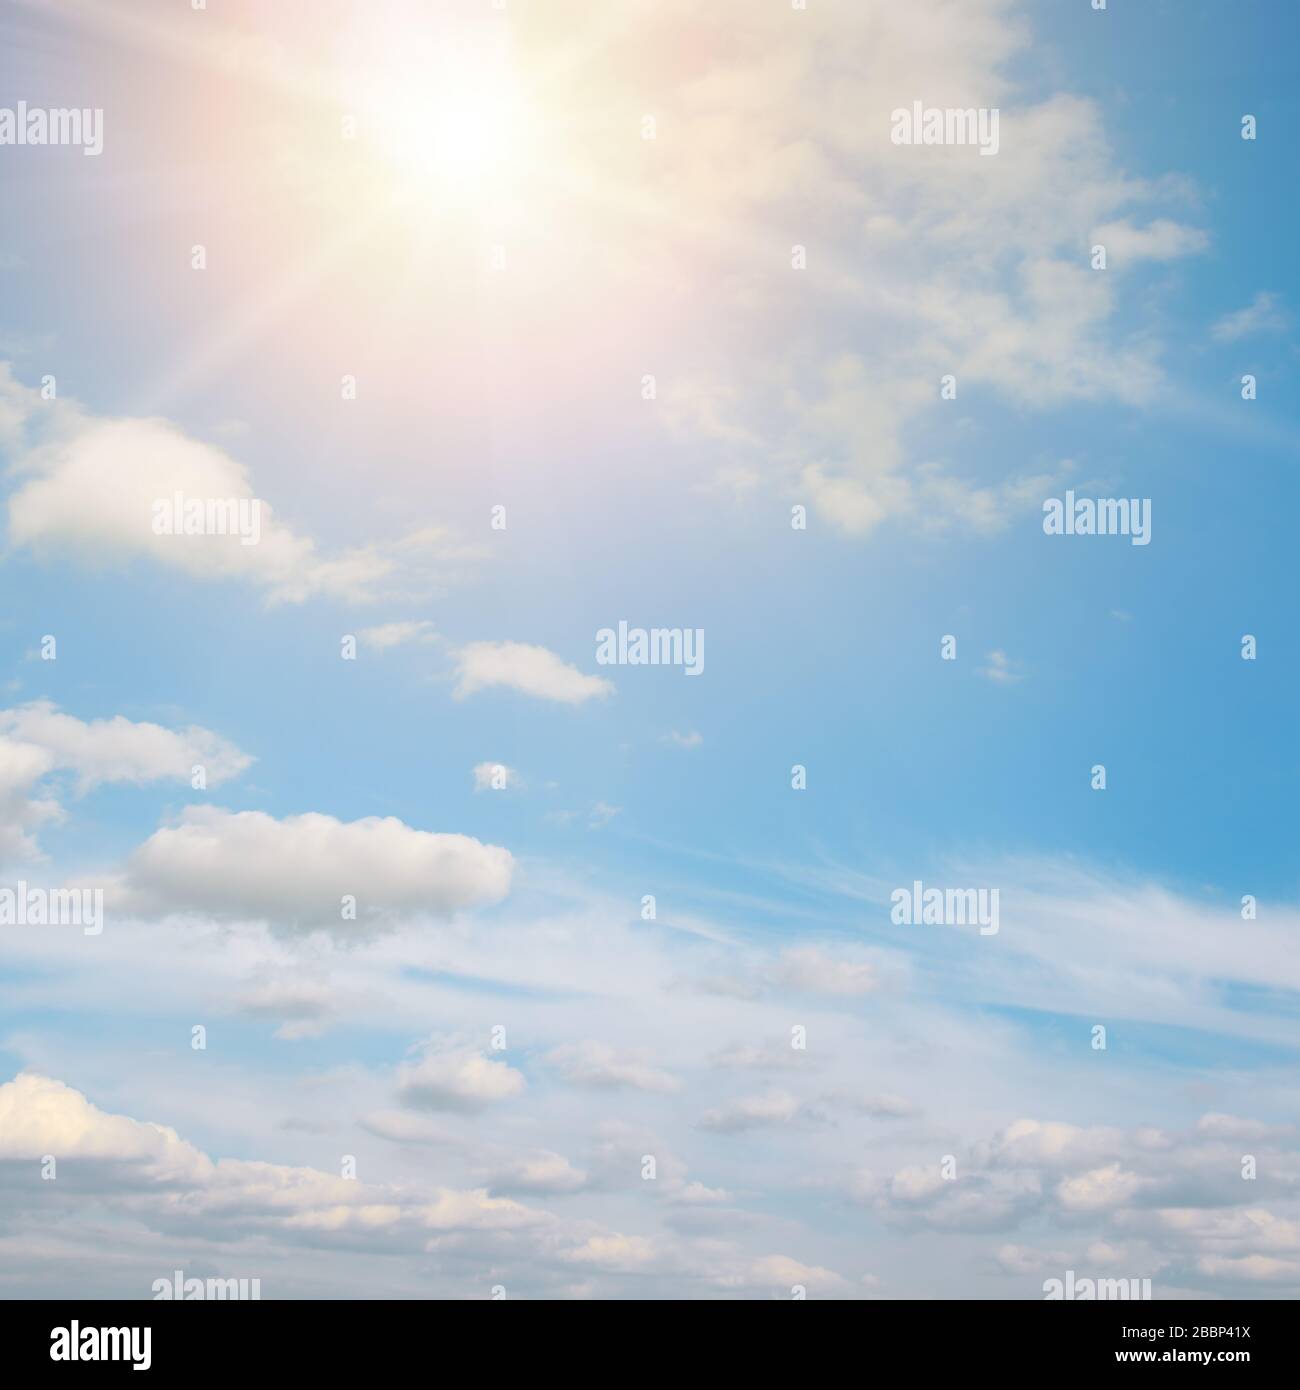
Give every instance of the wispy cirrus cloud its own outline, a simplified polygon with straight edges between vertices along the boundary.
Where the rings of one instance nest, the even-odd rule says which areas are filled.
[[[1211,329],[1211,336],[1216,342],[1229,343],[1260,333],[1282,332],[1289,326],[1289,319],[1282,307],[1278,296],[1270,292],[1260,291],[1249,305],[1225,315],[1215,322]]]

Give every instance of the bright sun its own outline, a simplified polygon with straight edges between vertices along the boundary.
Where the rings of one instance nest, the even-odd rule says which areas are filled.
[[[521,87],[507,51],[501,43],[471,42],[461,36],[433,45],[399,47],[360,79],[359,101],[362,130],[377,158],[387,163],[413,194],[423,195],[444,203],[476,203],[508,189],[522,171],[529,124]]]

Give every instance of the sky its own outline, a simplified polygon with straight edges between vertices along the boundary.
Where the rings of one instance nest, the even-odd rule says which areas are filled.
[[[259,1278],[263,1298],[1036,1299],[1065,1276],[1150,1279],[1156,1299],[1294,1298],[1300,1291],[1300,1006],[1295,607],[1296,10],[1280,0],[1038,0],[712,0],[276,0],[16,0],[0,18],[0,111],[99,111],[103,146],[0,143],[0,458],[4,471],[0,699],[0,1295],[148,1298],[158,1278]],[[1144,507],[1149,534],[1048,534],[1044,506],[1070,495]],[[892,139],[913,106],[997,113],[997,148]],[[2,891],[102,893],[102,930],[6,920]],[[176,496],[256,507],[256,535],[159,532]],[[696,639],[660,665],[605,661],[600,633],[623,625]],[[914,885],[981,894],[994,919],[897,920]]]

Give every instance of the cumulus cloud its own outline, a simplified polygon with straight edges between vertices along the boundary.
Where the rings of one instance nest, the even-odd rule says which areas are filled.
[[[198,725],[175,731],[150,722],[137,723],[120,716],[86,722],[63,713],[47,699],[0,711],[0,859],[34,859],[39,857],[37,834],[43,825],[59,823],[66,814],[49,779],[62,772],[73,775],[77,794],[86,794],[101,784],[122,782],[140,785],[157,781],[180,781],[190,785],[195,765],[204,767],[207,785],[217,785],[238,775],[254,761],[231,743]]]
[[[232,1159],[214,1160],[167,1127],[101,1111],[79,1092],[57,1080],[25,1072],[0,1087],[0,1161],[34,1163],[49,1153],[61,1164],[76,1164],[79,1197],[90,1191],[117,1198],[124,1212],[162,1228],[203,1233],[216,1222],[226,1239],[240,1234],[310,1244],[371,1245],[378,1249],[420,1249],[435,1235],[454,1232],[528,1230],[548,1227],[554,1219],[507,1198],[489,1196],[488,1191],[372,1185],[308,1168]]]
[[[584,674],[544,647],[511,641],[479,641],[468,644],[457,653],[457,681],[454,693],[459,700],[486,688],[505,687],[537,698],[570,704],[579,704],[594,698],[603,698],[614,691],[612,683],[604,678]]]
[[[813,1289],[822,1289],[835,1287],[844,1284],[842,1276],[825,1268],[805,1265],[787,1256],[766,1256],[754,1261],[750,1271],[750,1278],[757,1283],[767,1283],[780,1288],[800,1286]]]
[[[503,1061],[493,1060],[474,1046],[440,1040],[432,1040],[422,1046],[418,1060],[400,1065],[397,1075],[399,1098],[408,1106],[436,1110],[473,1111],[516,1097],[525,1092],[527,1083],[523,1075]]]
[[[35,785],[52,769],[54,761],[48,750],[0,736],[0,860],[36,858],[39,852],[36,833],[42,825],[59,822],[64,813],[57,799],[52,796],[34,794]]]
[[[1040,1190],[1033,1174],[973,1172],[947,1180],[937,1164],[901,1169],[880,1185],[865,1177],[859,1180],[858,1192],[870,1192],[883,1219],[906,1229],[921,1226],[947,1231],[994,1232],[1014,1229],[1042,1204]]]
[[[25,1248],[36,1265],[59,1248],[82,1270],[107,1220],[127,1243],[98,1286],[108,1295],[144,1297],[154,1276],[192,1261],[196,1241],[219,1271],[238,1270],[250,1242],[257,1243],[264,1293],[286,1277],[285,1257],[297,1251],[313,1275],[313,1287],[353,1293],[368,1278],[365,1256],[384,1257],[374,1277],[393,1279],[394,1257],[409,1256],[411,1289],[428,1293],[433,1279],[444,1297],[503,1279],[509,1288],[539,1287],[555,1296],[623,1291],[644,1296],[646,1275],[672,1278],[674,1288],[729,1295],[786,1296],[794,1283],[835,1295],[842,1281],[833,1271],[800,1255],[748,1253],[714,1237],[684,1244],[670,1233],[630,1234],[585,1217],[570,1224],[511,1195],[517,1193],[568,1201],[589,1183],[589,1175],[552,1150],[529,1149],[491,1165],[486,1184],[467,1186],[348,1178],[311,1166],[211,1157],[170,1127],[106,1112],[59,1080],[28,1072],[0,1086],[0,1216],[6,1243],[36,1240]],[[680,1180],[672,1182],[668,1208],[683,1215],[716,1209],[729,1194]],[[56,1157],[59,1181],[43,1186],[39,1210],[31,1207],[30,1174],[48,1153]],[[599,1282],[576,1289],[556,1281],[564,1270],[580,1271]]]
[[[504,1163],[492,1172],[489,1183],[489,1190],[494,1191],[562,1194],[578,1191],[586,1185],[589,1176],[562,1155],[551,1151],[541,1151],[523,1155]]]
[[[344,899],[354,900],[358,923],[399,916],[442,915],[501,900],[509,891],[514,860],[508,851],[467,836],[417,830],[392,817],[343,822],[316,812],[279,819],[263,812],[197,806],[186,809],[177,824],[161,828],[131,854],[119,876],[109,886],[109,904],[121,909],[152,914],[185,913],[295,925],[348,925],[351,920],[343,915]]]
[[[116,563],[142,558],[200,580],[244,580],[262,590],[270,603],[301,602],[318,594],[358,602],[401,591],[399,580],[438,563],[463,560],[469,552],[452,545],[446,533],[429,526],[383,546],[360,546],[333,554],[322,553],[314,541],[279,519],[267,498],[258,496],[247,468],[220,447],[190,437],[171,422],[158,418],[99,418],[63,401],[48,402],[38,417],[38,396],[16,384],[7,363],[0,403],[0,445],[13,455],[17,483],[7,500],[10,544],[84,564]],[[242,521],[224,534],[183,534],[172,514],[171,531],[155,527],[159,505],[171,507],[179,493],[183,503],[242,505]]]
[[[654,1290],[770,1296],[772,1285],[748,1280],[749,1265],[773,1248],[809,1267],[840,1269],[857,1281],[850,1230],[841,1242],[777,1207],[790,1247],[776,1242],[772,1204],[794,1162],[812,1191],[842,1190],[868,1206],[901,1288],[923,1294],[963,1289],[1032,1295],[1047,1273],[1112,1271],[1154,1278],[1158,1297],[1181,1285],[1200,1292],[1290,1291],[1285,1262],[1295,1259],[1297,1168],[1294,1129],[1216,1110],[1192,1112],[1186,1133],[1138,1125],[1087,1125],[1049,1117],[1012,1120],[980,1140],[983,1113],[1015,1110],[1027,1079],[1014,1068],[1025,1042],[979,1018],[960,1028],[885,989],[871,994],[869,1010],[830,996],[805,998],[810,1052],[789,1048],[788,1007],[776,999],[704,1000],[671,987],[677,952],[659,954],[656,938],[616,929],[603,906],[580,928],[574,918],[494,920],[491,933],[450,931],[374,935],[361,950],[349,941],[273,938],[277,974],[250,987],[247,955],[266,933],[212,932],[223,953],[200,958],[212,975],[191,991],[167,986],[175,1010],[214,997],[224,954],[238,953],[238,972],[227,970],[240,1011],[307,1021],[329,1004],[310,973],[299,992],[288,962],[320,965],[319,954],[344,956],[355,998],[372,1001],[352,1018],[359,1027],[422,1027],[430,1013],[464,1033],[423,1046],[389,1077],[350,1067],[344,1080],[317,1075],[290,1093],[295,1112],[314,1091],[320,1098],[312,1129],[276,1129],[291,1145],[338,1125],[327,1152],[354,1152],[349,1125],[393,1142],[367,1147],[365,1165],[417,1171],[428,1148],[442,1185],[530,1202],[555,1200],[576,1225],[542,1249],[492,1252],[507,1265],[504,1281],[565,1296],[554,1271],[582,1268],[595,1295]],[[693,1067],[690,1106],[655,1103],[656,1121],[682,1129],[704,1112],[695,1137],[630,1131],[607,1140],[601,1117],[646,1114],[646,1093],[618,1085],[625,1063],[675,1073],[730,1036],[746,1040],[714,1060],[742,1068],[790,1065],[734,1100],[726,1071]],[[541,1078],[527,1087],[484,1066],[498,1060],[518,1074],[524,1065],[465,1043],[483,1023],[483,984],[491,977],[529,989],[509,996],[521,1011]],[[601,1038],[609,1053],[575,1057],[614,1069],[583,1095],[555,1084],[550,1056],[576,1038]],[[413,1228],[402,1223],[369,1229],[349,1215],[334,1229],[314,1215],[303,1237],[408,1248]],[[1092,1055],[1082,1031],[1079,1067],[1057,1055],[1043,1069],[1039,1098],[1084,1094]],[[763,948],[674,939],[672,946],[730,958],[764,978],[779,959]],[[650,1255],[619,1261],[617,1232],[584,1253],[594,1215],[650,1244]],[[945,1270],[907,1268],[918,1230],[945,1253]],[[916,1095],[928,1077],[944,1101],[917,1118],[914,1108],[889,1092]],[[103,982],[101,998],[119,993],[136,957],[128,955]],[[1010,1242],[1042,1248],[1053,1265],[995,1253]],[[371,1087],[390,1084],[405,1108],[377,1114]],[[660,1160],[657,1181],[642,1187],[639,1167],[646,1153]],[[65,973],[59,997],[81,1003],[86,991]],[[138,960],[149,961],[157,933],[140,927]],[[1258,1180],[1242,1181],[1244,1153],[1258,1159]],[[247,1096],[223,1112],[223,1123],[247,1107]],[[940,1169],[944,1153],[956,1155],[952,1179]],[[138,1164],[119,1181],[141,1182]],[[283,1094],[268,1078],[265,1096]]]
[[[884,1221],[905,1229],[1004,1232],[1027,1228],[1073,1237],[1086,1229],[1094,1237],[1074,1257],[1006,1244],[996,1251],[996,1262],[1010,1274],[1029,1274],[1046,1266],[1084,1268],[1121,1266],[1142,1277],[1214,1279],[1222,1289],[1248,1283],[1260,1274],[1262,1261],[1283,1258],[1283,1265],[1268,1267],[1268,1279],[1294,1285],[1297,1273],[1284,1263],[1300,1254],[1300,1221],[1263,1207],[1264,1198],[1294,1202],[1300,1187],[1294,1150],[1283,1151],[1256,1131],[1252,1148],[1262,1171],[1255,1181],[1243,1182],[1239,1120],[1224,1127],[1216,1115],[1189,1134],[1175,1135],[1147,1126],[1125,1129],[1022,1118],[958,1156],[947,1171],[937,1163],[906,1167],[885,1176],[860,1171],[850,1186],[854,1196],[873,1205]]]
[[[593,1265],[603,1269],[622,1272],[643,1270],[655,1264],[660,1255],[654,1241],[646,1237],[611,1233],[593,1236],[564,1254],[564,1258],[572,1262]]]
[[[133,722],[120,715],[86,722],[62,712],[50,700],[39,700],[0,712],[0,733],[47,751],[51,768],[72,770],[77,776],[78,791],[84,793],[105,782],[128,782],[138,785],[158,780],[191,781],[194,766],[203,766],[207,785],[216,786],[242,773],[254,760],[225,739],[197,725],[175,731],[150,722]]]
[[[1127,1204],[1141,1188],[1142,1182],[1136,1174],[1123,1170],[1118,1162],[1065,1178],[1058,1184],[1056,1192],[1062,1207],[1068,1211],[1092,1211],[1105,1210]]]
[[[140,1164],[159,1177],[203,1179],[213,1176],[213,1162],[180,1139],[175,1130],[160,1125],[139,1123],[127,1117],[102,1113],[80,1093],[54,1079],[27,1072],[0,1086],[0,1159],[36,1158],[48,1152],[62,1158],[97,1158]]]

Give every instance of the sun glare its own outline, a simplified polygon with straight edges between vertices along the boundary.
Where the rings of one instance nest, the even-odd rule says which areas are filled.
[[[507,52],[502,47],[460,42],[440,46],[432,52],[398,54],[362,79],[361,136],[369,141],[376,158],[387,164],[412,192],[450,203],[470,202],[507,191],[520,172],[529,129],[521,89]]]

